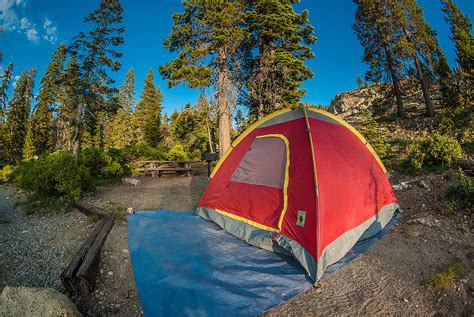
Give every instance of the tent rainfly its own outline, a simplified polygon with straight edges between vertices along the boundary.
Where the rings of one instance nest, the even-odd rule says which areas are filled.
[[[338,261],[359,241],[375,235],[389,223],[398,207],[397,200],[382,162],[363,136],[347,123],[330,113],[314,108],[281,110],[261,119],[243,133],[219,161],[211,175],[211,179],[199,203],[196,214],[217,224],[225,230],[250,244],[261,248],[295,257],[304,268],[312,281],[317,282],[328,266]]]

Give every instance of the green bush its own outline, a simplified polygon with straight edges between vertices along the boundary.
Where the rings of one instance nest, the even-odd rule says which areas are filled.
[[[359,132],[364,136],[376,153],[382,158],[386,156],[388,148],[388,143],[386,142],[377,122],[373,117],[371,112],[367,109],[360,111],[361,120],[356,127]]]
[[[472,215],[474,212],[474,182],[471,177],[467,176],[460,169],[456,174],[456,181],[454,185],[448,187],[446,191],[446,195],[448,199],[451,199],[457,202],[457,206],[463,209],[467,213]]]
[[[7,165],[0,169],[0,181],[1,181],[5,182],[9,180],[10,177],[15,170],[15,167],[14,167],[10,165]]]
[[[446,135],[441,135],[436,133],[420,143],[410,145],[408,148],[407,163],[412,169],[419,170],[424,167],[435,166],[440,166],[450,165],[457,158],[462,156],[462,149],[457,140],[450,136]]]
[[[422,148],[420,144],[411,144],[408,148],[407,153],[408,151],[407,162],[408,164],[412,169],[417,170],[421,170],[423,167],[424,160],[426,155],[422,152]]]
[[[143,160],[158,160],[165,159],[166,155],[164,151],[160,149],[151,147],[143,144],[134,144],[136,145],[131,145],[124,147],[121,151],[123,157],[126,161],[131,162]]]
[[[88,168],[93,176],[97,177],[101,176],[107,178],[113,178],[122,176],[124,172],[125,161],[119,150],[116,149],[105,152],[95,148],[86,148],[81,151],[82,164]]]
[[[167,154],[169,160],[188,160],[188,153],[186,153],[183,146],[178,144],[178,145],[173,146],[173,148],[168,152],[168,156]]]
[[[452,137],[448,135],[442,135],[437,133],[425,140],[424,148],[427,153],[427,163],[433,165],[449,165],[457,158],[462,156],[462,149],[460,145],[457,140]]]
[[[64,196],[72,201],[76,201],[80,199],[84,191],[90,189],[92,185],[89,169],[75,159],[73,155],[63,152],[56,152],[52,154],[42,156],[36,160],[32,160],[25,164],[19,167],[19,171],[16,180],[20,187],[30,191],[57,196]]]

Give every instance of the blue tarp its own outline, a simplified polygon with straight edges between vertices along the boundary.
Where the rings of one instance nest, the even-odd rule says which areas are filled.
[[[129,243],[136,286],[145,316],[253,316],[280,304],[312,286],[301,266],[293,258],[280,255],[251,246],[229,234],[216,225],[196,216],[191,212],[155,211],[142,211],[128,217]],[[389,225],[375,238],[359,242],[347,256],[335,265],[329,267],[323,278],[328,276],[366,250],[388,229]]]

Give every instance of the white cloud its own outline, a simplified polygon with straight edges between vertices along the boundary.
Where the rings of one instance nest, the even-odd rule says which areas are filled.
[[[42,38],[51,43],[54,44],[57,42],[57,27],[53,25],[53,23],[50,19],[46,18],[44,21],[43,25],[43,29],[45,33]]]
[[[15,32],[22,34],[31,42],[38,43],[40,38],[53,44],[57,43],[57,28],[54,24],[53,21],[47,18],[44,20],[42,29],[37,27],[37,24],[33,22],[21,13],[25,10],[20,10],[26,7],[27,1],[25,0],[0,0],[0,25],[3,30]]]
[[[28,29],[26,32],[27,39],[31,41],[37,43],[39,40],[38,31],[34,28],[30,28],[32,29]]]

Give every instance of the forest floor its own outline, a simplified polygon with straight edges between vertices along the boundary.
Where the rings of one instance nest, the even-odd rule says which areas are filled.
[[[447,214],[444,196],[445,189],[453,181],[449,171],[412,176],[407,174],[395,174],[392,179],[393,184],[405,183],[395,191],[404,214],[395,227],[391,230],[367,252],[322,282],[319,288],[312,288],[266,313],[275,315],[365,315],[369,314],[410,315],[472,315],[474,311],[474,230],[472,218],[456,213]],[[52,259],[65,266],[93,227],[82,214],[74,211],[69,213],[45,216],[23,216],[14,208],[15,188],[4,185],[0,188],[0,283],[0,291],[5,285],[48,286],[62,290],[59,280],[59,267],[51,268],[47,278],[42,278],[41,270],[51,258],[48,251],[41,260],[42,252],[31,259],[24,255],[15,255],[11,248],[26,250],[24,254],[34,254],[46,246],[55,251]],[[80,302],[79,307],[86,316],[134,316],[142,314],[134,284],[128,248],[126,217],[119,217],[102,250],[100,269],[96,290],[91,297]],[[140,177],[140,183],[136,187],[119,184],[102,186],[82,200],[123,215],[127,207],[142,209],[165,209],[181,211],[194,209],[207,183],[206,175],[197,175],[190,177],[164,177],[157,179]],[[443,289],[434,287],[432,279],[454,262],[461,263],[462,273],[452,286]],[[25,230],[31,233],[31,239],[19,241],[12,237]],[[32,280],[30,276],[37,276],[38,280]],[[2,263],[11,261],[15,265]],[[24,271],[32,272],[25,276]]]

